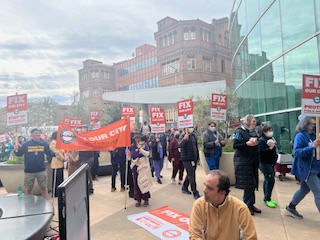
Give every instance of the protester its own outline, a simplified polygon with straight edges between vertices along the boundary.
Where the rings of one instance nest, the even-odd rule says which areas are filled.
[[[128,194],[130,198],[134,198],[134,188],[133,175],[130,167],[131,163],[131,157],[128,156],[127,159],[126,167],[127,169],[127,182],[128,190],[129,190]],[[133,122],[131,122],[130,125],[130,132],[131,146],[134,142],[134,138],[133,140],[134,134],[134,133],[138,131],[137,125]]]
[[[209,168],[209,170],[214,170],[219,169],[220,158],[222,153],[222,147],[225,146],[225,142],[223,138],[220,134],[217,133],[216,128],[216,123],[212,122],[209,122],[207,130],[205,130],[202,136],[203,147],[204,151],[205,158]]]
[[[14,145],[14,152],[16,156],[20,156],[24,155],[24,168],[25,174],[24,185],[27,191],[26,194],[31,195],[33,188],[35,180],[36,178],[41,190],[41,196],[46,199],[48,198],[48,187],[47,189],[48,182],[46,169],[45,158],[44,156],[45,154],[52,157],[56,157],[56,153],[51,150],[48,143],[41,138],[41,131],[37,128],[31,129],[31,139],[20,146],[17,144]]]
[[[255,212],[256,213],[261,213],[261,210],[254,206],[255,202],[255,188],[258,188],[258,167],[259,163],[258,144],[258,135],[256,127],[256,120],[254,116],[249,114],[244,117],[242,124],[236,131],[233,146],[236,151],[234,155],[234,162],[236,182],[236,188],[244,189],[243,201],[245,202],[253,216]]]
[[[92,177],[91,170],[94,160],[94,151],[79,151],[78,154],[79,158],[80,166],[84,164],[88,164],[89,168],[88,180],[89,186],[89,193],[92,194],[94,193],[93,185],[92,181]],[[81,134],[88,132],[89,126],[90,125],[85,124],[81,126],[79,132]]]
[[[164,161],[164,157],[166,156],[165,150],[166,152],[166,147],[163,145],[166,143],[159,138],[162,137],[157,134],[157,135],[151,144],[152,152],[152,160],[156,178],[157,178],[157,182],[160,184],[162,184],[161,177],[161,172],[163,168]]]
[[[285,207],[286,212],[290,214],[294,218],[302,219],[303,217],[296,209],[296,207],[304,198],[311,190],[314,193],[315,203],[320,213],[320,180],[319,176],[320,172],[320,161],[316,157],[316,149],[320,144],[320,139],[316,139],[316,135],[314,131],[315,124],[315,120],[309,117],[306,117],[298,123],[296,129],[298,132],[294,140],[294,161],[293,161],[291,173],[300,179],[300,188],[295,192],[291,201],[289,205]]]
[[[147,140],[149,137],[151,133],[151,127],[152,126],[148,125],[147,121],[144,121],[144,123],[142,127],[141,128],[141,132],[143,136],[143,140],[146,141],[147,141]]]
[[[57,188],[64,180],[64,164],[65,160],[64,151],[60,149],[58,150],[56,147],[57,131],[54,131],[50,139],[51,140],[50,145],[49,145],[52,150],[57,152],[56,157],[52,157],[51,161],[52,177],[52,190],[53,188],[52,195],[53,197],[57,197]]]
[[[264,176],[263,190],[264,192],[264,201],[267,206],[271,208],[275,208],[277,206],[277,202],[272,200],[271,198],[273,187],[274,189],[275,179],[274,166],[277,160],[276,143],[273,137],[273,131],[272,127],[268,125],[264,125],[262,128],[262,135],[259,139],[258,150],[260,156],[260,160],[259,167]]]
[[[118,147],[120,148],[116,148],[114,151],[110,151],[112,168],[111,188],[111,192],[112,192],[116,191],[116,177],[119,170],[120,173],[121,188],[121,192],[125,192],[125,178],[126,162],[125,147]]]
[[[94,158],[93,165],[91,169],[91,171],[92,179],[97,181],[98,179],[98,175],[97,177],[99,167],[99,163],[100,151],[94,151]]]
[[[182,189],[182,193],[189,194],[191,195],[193,193],[194,198],[196,199],[200,197],[199,193],[197,189],[196,178],[196,171],[197,165],[199,161],[199,153],[198,149],[197,138],[193,132],[193,127],[188,128],[190,129],[186,129],[185,135],[183,136],[182,140],[179,145],[179,146],[181,150],[181,156],[183,163],[184,166],[186,170],[187,174],[183,183]],[[190,184],[191,188],[191,193],[188,188]]]
[[[66,155],[67,155],[68,163],[68,168],[67,166],[68,172],[68,176],[69,176],[75,172],[79,167],[80,166],[79,159],[78,151],[73,150],[69,150]]]
[[[257,239],[256,229],[253,220],[247,207],[243,202],[229,194],[230,190],[230,180],[227,174],[221,170],[215,170],[209,172],[204,181],[204,196],[195,201],[192,210],[190,217],[189,234],[189,239],[193,240],[200,239],[240,239],[253,240]]]
[[[179,185],[181,185],[183,181],[184,166],[182,161],[181,156],[179,145],[180,132],[179,131],[175,131],[173,140],[171,141],[168,148],[169,156],[168,155],[168,160],[172,162],[172,166],[173,166],[171,179],[172,183],[176,183],[175,179],[178,172],[179,172]]]
[[[149,149],[148,144],[141,140],[143,136],[140,132],[136,132],[133,137],[134,141],[129,151],[127,149],[127,155],[129,155],[131,159],[131,166],[133,176],[134,188],[134,199],[137,201],[135,205],[137,207],[141,207],[141,201],[144,200],[143,206],[149,206],[149,199],[151,196],[149,191],[152,185],[152,181],[151,172],[150,166],[148,158],[149,154]]]

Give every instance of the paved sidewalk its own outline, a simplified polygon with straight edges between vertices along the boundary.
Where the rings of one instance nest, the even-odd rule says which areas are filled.
[[[127,198],[125,210],[125,194],[120,192],[120,181],[117,177],[117,192],[111,192],[111,176],[99,177],[99,181],[94,181],[95,194],[90,196],[90,214],[91,236],[91,240],[118,239],[130,239],[149,240],[158,239],[157,237],[127,219],[128,215],[139,213],[158,208],[167,205],[172,208],[185,213],[190,214],[194,199],[190,196],[181,193],[181,186],[177,184],[172,184],[170,179],[172,168],[164,168],[162,172],[163,178],[163,184],[158,184],[155,179],[151,192],[150,206],[135,208],[133,199]],[[303,220],[295,219],[285,213],[284,209],[291,199],[298,186],[293,175],[288,174],[282,182],[277,177],[273,197],[278,203],[278,207],[274,209],[269,208],[264,204],[262,186],[264,176],[260,173],[260,179],[259,190],[256,194],[256,206],[262,209],[262,214],[257,214],[253,216],[259,239],[268,240],[283,240],[288,239],[293,240],[298,239],[302,240],[306,239],[319,239],[320,231],[320,215],[315,205],[312,193],[309,193],[303,201],[298,205],[297,210],[304,216]],[[200,165],[197,170],[197,176],[198,190],[202,193],[205,174]],[[231,187],[231,194],[241,199],[243,191]],[[54,199],[55,212],[54,220],[58,220],[58,214],[57,199]],[[4,189],[0,187],[0,194],[6,194]],[[57,222],[53,221],[51,226],[57,226]],[[55,233],[52,230],[48,235]]]

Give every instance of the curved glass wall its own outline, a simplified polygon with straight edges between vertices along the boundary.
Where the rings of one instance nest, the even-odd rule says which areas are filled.
[[[234,82],[235,92],[241,99],[239,106],[239,115],[243,117],[249,113],[256,115],[261,121],[271,125],[274,129],[275,136],[278,143],[279,150],[285,152],[291,152],[290,142],[294,134],[298,116],[301,112],[301,100],[302,74],[320,75],[320,0],[235,0],[231,12],[229,29],[230,37],[230,45],[232,56],[232,78]]]

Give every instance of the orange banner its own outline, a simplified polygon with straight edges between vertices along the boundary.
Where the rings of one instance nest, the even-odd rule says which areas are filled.
[[[122,119],[118,121],[96,130],[95,130],[82,134],[75,131],[68,125],[64,123],[60,123],[59,125],[57,137],[57,143],[56,145],[57,149],[70,150],[90,151],[107,150],[113,150],[118,147],[125,147],[131,145],[130,134],[130,119]]]

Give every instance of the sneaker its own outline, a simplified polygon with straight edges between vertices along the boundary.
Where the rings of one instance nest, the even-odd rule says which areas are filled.
[[[269,201],[271,202],[276,206],[277,206],[277,202],[272,200]]]
[[[111,188],[111,192],[115,192],[116,190],[116,188]]]
[[[157,181],[159,184],[162,184],[162,182],[159,178]]]
[[[182,193],[190,195],[193,194],[187,189],[183,188],[181,189]]]
[[[125,191],[125,188],[123,187],[122,186],[120,191],[123,192]]]
[[[149,206],[149,202],[148,201],[144,201],[143,207],[144,206],[145,207]]]
[[[177,183],[176,182],[175,178],[171,178],[171,183],[173,184]]]
[[[289,208],[289,206],[286,206],[285,210],[287,210],[285,211],[293,217],[299,219],[303,219],[303,216],[301,214],[300,215],[296,209]]]
[[[142,206],[141,205],[141,202],[136,202],[135,206],[138,207]]]
[[[183,184],[183,180],[179,180],[179,183],[177,184],[182,185]]]
[[[201,197],[199,194],[195,194],[194,197],[194,199],[197,199]]]
[[[275,202],[270,201],[266,201],[265,203],[268,207],[273,208],[275,208],[277,206],[273,203]]]
[[[248,208],[249,210],[251,215],[253,216],[254,215],[254,211],[249,207]]]

